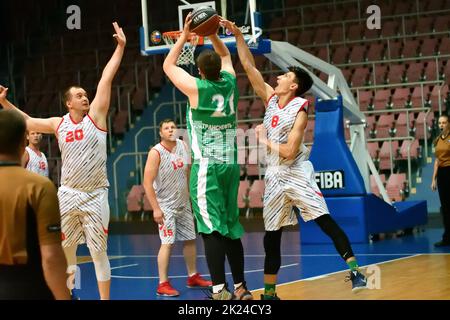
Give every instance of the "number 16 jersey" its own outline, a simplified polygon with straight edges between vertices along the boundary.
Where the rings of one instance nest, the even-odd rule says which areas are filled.
[[[64,186],[86,192],[109,186],[106,167],[107,155],[107,132],[97,127],[89,115],[86,115],[81,122],[77,123],[72,119],[69,113],[64,115],[56,131],[57,137],[62,159],[61,180],[61,186]]]

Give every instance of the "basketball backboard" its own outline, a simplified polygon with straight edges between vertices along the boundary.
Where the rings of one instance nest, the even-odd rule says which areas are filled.
[[[145,56],[164,54],[168,53],[171,47],[165,43],[162,38],[162,33],[176,30],[162,30],[150,28],[149,23],[149,9],[147,5],[147,0],[141,0],[142,18],[142,25],[140,29],[140,46],[141,54]],[[261,16],[256,10],[256,0],[248,0],[244,23],[242,26],[238,23],[253,53],[262,54],[270,52],[270,41],[260,38],[262,33],[261,24]],[[202,6],[212,6],[222,17],[227,18],[227,1],[225,0],[220,0],[220,8],[216,7],[216,1],[205,1],[194,3],[194,0],[190,3],[184,0],[180,0],[178,7],[178,30],[182,30],[185,18],[187,14],[197,7]],[[221,39],[233,53],[236,51],[234,35],[220,34]],[[212,48],[211,42],[205,37],[202,47]],[[228,18],[233,21],[233,16]]]

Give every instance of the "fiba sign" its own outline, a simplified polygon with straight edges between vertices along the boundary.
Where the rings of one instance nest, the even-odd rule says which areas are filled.
[[[340,189],[344,188],[345,184],[344,183],[344,172],[341,170],[337,170],[335,171],[320,171],[315,173],[315,180],[318,186],[321,190],[328,189]]]

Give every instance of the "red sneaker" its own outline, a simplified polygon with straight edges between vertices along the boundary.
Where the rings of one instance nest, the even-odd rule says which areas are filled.
[[[202,276],[198,273],[195,274],[187,278],[187,287],[191,288],[195,288],[199,287],[206,288],[212,286],[212,282],[201,277]]]
[[[157,291],[157,295],[161,296],[165,296],[174,297],[179,296],[179,292],[171,286],[170,282],[168,281],[161,283],[158,286]]]

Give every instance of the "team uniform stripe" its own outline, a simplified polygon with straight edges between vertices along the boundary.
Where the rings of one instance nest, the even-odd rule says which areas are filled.
[[[309,159],[309,150],[302,142],[299,151],[294,160],[289,160],[281,157],[276,153],[268,151],[267,159],[268,168],[266,172],[263,216],[266,230],[271,231],[277,230],[284,226],[298,224],[297,218],[293,210],[293,206],[297,206],[303,219],[308,221],[329,213],[324,199],[314,179],[314,171]],[[267,131],[268,140],[280,144],[287,143],[288,137],[296,120],[298,113],[303,110],[307,112],[308,101],[299,97],[295,97],[284,106],[279,106],[279,97],[274,95],[269,98],[264,120],[264,125]]]

